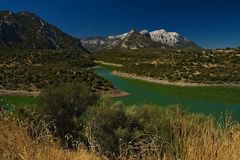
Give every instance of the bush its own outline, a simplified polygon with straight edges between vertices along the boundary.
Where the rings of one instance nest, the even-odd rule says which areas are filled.
[[[229,121],[224,126],[216,124],[212,118],[200,115],[193,115],[182,112],[181,108],[178,107],[165,109],[155,106],[149,105],[126,108],[117,102],[115,104],[103,101],[95,107],[89,109],[90,118],[85,129],[85,133],[91,146],[92,151],[96,151],[113,159],[135,159],[210,159],[234,159],[229,157],[239,157],[239,141],[240,135],[239,128],[239,124],[234,124]]]
[[[104,101],[103,101],[97,106],[93,107],[89,109],[89,114],[91,118],[88,122],[88,124],[85,129],[89,144],[93,150],[96,150],[101,153],[106,155],[115,157],[119,154],[120,136],[117,131],[120,129],[126,128],[127,119],[123,106],[120,104],[114,104]]]
[[[172,139],[172,133],[171,133],[173,117],[181,116],[182,112],[179,108],[169,109],[163,109],[157,106],[148,105],[126,108],[119,103],[113,103],[106,101],[101,101],[101,103],[96,106],[89,109],[90,120],[88,120],[88,124],[86,125],[85,132],[92,150],[111,157],[122,156],[127,157],[130,155],[140,155],[140,153],[149,154],[153,155],[153,150],[161,156],[165,152],[170,148],[169,144],[171,143]],[[154,146],[163,146],[158,150],[154,150]]]
[[[61,137],[63,141],[66,135],[70,135],[71,139],[70,138],[68,142],[73,139],[81,138],[81,131],[83,127],[84,123],[86,119],[86,111],[88,107],[96,103],[97,99],[98,99],[96,95],[88,88],[86,84],[74,82],[75,83],[71,83],[61,84],[58,86],[54,86],[50,87],[41,93],[40,97],[41,105],[41,110],[43,114],[47,114],[51,116],[55,120],[55,124],[57,128],[56,135]]]

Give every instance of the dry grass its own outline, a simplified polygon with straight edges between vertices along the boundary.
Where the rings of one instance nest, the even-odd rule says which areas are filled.
[[[199,119],[193,116],[183,116],[172,121],[172,141],[169,143],[160,138],[157,134],[153,135],[149,134],[150,143],[146,143],[142,140],[134,146],[129,146],[133,148],[139,147],[141,151],[136,154],[132,154],[128,157],[124,156],[120,159],[125,160],[129,159],[132,160],[138,159],[151,160],[240,160],[240,123],[235,124],[230,121],[232,120],[227,120],[225,125],[217,126],[219,125],[214,124],[212,119],[205,120]]]
[[[216,127],[211,119],[200,123],[196,123],[196,121],[185,118],[179,119],[179,124],[180,124],[179,128],[181,128],[181,133],[175,134],[179,137],[178,139],[178,143],[181,139],[183,146],[184,150],[183,150],[181,158],[189,160],[236,160],[240,159],[240,124],[233,124],[230,120],[226,119],[226,123],[224,128],[220,127]],[[180,144],[176,143],[174,144]]]
[[[37,129],[39,131],[37,136],[33,138],[29,134],[29,129],[32,128],[31,123],[24,121],[20,121],[19,119],[12,115],[4,113],[0,113],[0,159],[3,160],[95,160],[102,159],[94,153],[91,153],[84,149],[80,149],[77,151],[70,151],[62,149],[59,144],[51,135],[45,127],[42,124],[41,131],[39,126]]]
[[[213,119],[204,120],[191,116],[183,116],[175,119],[172,123],[172,138],[171,142],[167,142],[162,139],[156,134],[148,134],[148,144],[143,140],[136,144],[140,150],[137,154],[124,155],[124,150],[121,156],[115,159],[124,160],[142,159],[149,160],[155,159],[164,160],[238,160],[240,156],[240,124],[234,124],[229,121],[226,122],[225,127],[220,127],[213,123]],[[3,160],[79,160],[99,160],[104,158],[95,153],[90,152],[85,149],[80,149],[76,151],[71,151],[62,149],[57,140],[52,137],[50,133],[46,128],[46,125],[42,124],[40,119],[39,123],[41,124],[34,125],[28,121],[23,121],[8,113],[0,113],[0,159]],[[135,146],[129,146],[125,149],[129,152]],[[34,130],[33,132],[29,132],[29,130]]]

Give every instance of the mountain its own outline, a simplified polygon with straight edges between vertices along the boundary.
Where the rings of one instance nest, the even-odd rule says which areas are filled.
[[[79,49],[83,51],[87,51],[82,45],[80,39],[71,36],[65,33],[56,27],[46,22],[36,15],[32,13],[28,12],[23,12],[15,13],[8,11],[0,11],[0,47],[8,47],[28,49]]]
[[[118,35],[114,35],[107,37],[90,37],[82,40],[82,42],[83,46],[92,51],[97,50],[106,49],[110,49],[114,47],[120,47],[124,48],[135,49],[151,47],[173,48],[199,48],[199,46],[194,43],[186,38],[175,32],[168,32],[162,29],[150,32],[146,30],[143,30],[139,32],[135,30],[132,30],[129,32]]]
[[[198,47],[195,43],[191,41],[186,38],[175,32],[168,32],[163,29],[161,29],[159,30],[153,31],[149,33],[150,36],[153,41],[158,42],[159,42],[168,46],[178,48],[194,48]]]
[[[130,32],[123,37],[122,36],[122,40],[119,45],[121,47],[131,49],[136,49],[150,47],[155,47],[157,46],[156,42],[152,41],[153,40],[149,37],[144,35],[139,32],[138,32],[135,30],[131,30]]]
[[[105,37],[90,37],[88,38],[87,38],[83,40],[82,41],[82,45],[89,50],[92,51],[103,49],[109,49],[113,47],[118,45],[120,43],[121,39],[119,38],[111,37],[113,38]]]

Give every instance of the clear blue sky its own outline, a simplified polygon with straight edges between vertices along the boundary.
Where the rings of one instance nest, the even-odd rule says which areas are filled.
[[[47,21],[57,26],[67,33],[77,37],[97,36],[95,35],[103,36],[125,32],[131,29],[135,29],[139,30],[144,29],[153,30],[161,28],[165,29],[168,31],[175,31],[192,40],[201,46],[206,48],[225,47],[235,47],[240,46],[240,2],[231,0],[149,0],[0,0],[0,10],[10,10],[15,12],[20,11],[30,11],[35,13]]]

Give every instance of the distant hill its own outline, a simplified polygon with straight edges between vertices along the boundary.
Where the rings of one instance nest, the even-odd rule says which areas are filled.
[[[65,33],[58,28],[46,22],[35,14],[28,12],[23,12],[15,13],[8,11],[0,11],[0,48],[8,47],[28,49],[79,49],[83,51],[87,51],[82,45],[80,40],[69,35]]]
[[[107,37],[90,37],[82,40],[82,42],[83,46],[92,51],[104,49],[110,49],[116,47],[126,48],[130,49],[149,48],[151,47],[158,48],[199,48],[199,46],[186,38],[175,32],[168,32],[162,29],[150,32],[146,30],[141,31],[139,32],[135,30],[132,30],[129,32],[118,35],[115,35]]]

